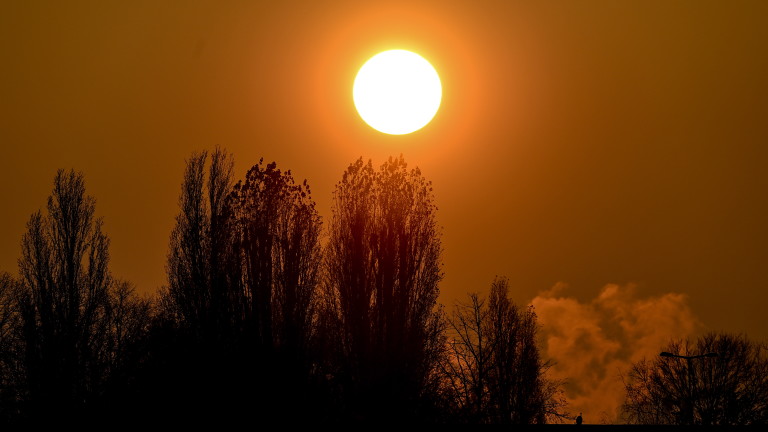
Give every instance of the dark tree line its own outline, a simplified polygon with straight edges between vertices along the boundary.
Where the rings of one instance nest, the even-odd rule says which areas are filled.
[[[46,211],[31,216],[23,238],[18,277],[0,273],[0,414],[5,421],[70,421],[108,416],[137,419],[232,421],[251,419],[289,423],[381,423],[394,422],[541,423],[556,417],[562,408],[557,383],[546,379],[547,363],[540,358],[536,342],[536,319],[532,309],[521,309],[509,300],[506,279],[495,280],[488,302],[476,296],[447,315],[437,302],[442,272],[440,232],[431,185],[416,168],[409,170],[403,158],[391,158],[378,169],[361,159],[350,165],[335,188],[332,217],[324,228],[306,181],[297,184],[291,173],[260,161],[235,183],[232,156],[218,149],[192,155],[187,161],[179,197],[179,212],[170,237],[166,270],[169,284],[153,299],[137,296],[129,283],[116,279],[109,270],[109,242],[80,173],[58,171]]]
[[[174,423],[258,421],[284,423],[497,423],[530,424],[557,422],[567,417],[560,382],[547,378],[548,362],[539,355],[535,311],[512,303],[506,278],[494,279],[487,297],[474,294],[447,312],[437,303],[442,272],[440,232],[431,185],[416,168],[409,170],[403,158],[391,158],[378,169],[360,159],[349,166],[335,188],[331,218],[324,227],[306,182],[296,183],[291,173],[260,161],[235,183],[232,156],[219,149],[192,155],[186,163],[179,199],[179,212],[168,242],[167,285],[154,298],[139,297],[130,283],[114,277],[109,269],[109,241],[81,173],[58,171],[45,210],[31,215],[21,242],[18,275],[0,272],[0,422],[76,424],[119,418],[126,422],[158,420]],[[636,362],[626,379],[625,419],[635,424],[756,425],[768,422],[768,349],[744,336],[710,333],[694,341],[673,341],[662,349],[674,355]],[[673,356],[696,356],[707,353],[718,354],[688,360]]]

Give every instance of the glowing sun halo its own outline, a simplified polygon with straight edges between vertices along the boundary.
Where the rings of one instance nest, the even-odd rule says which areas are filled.
[[[396,135],[408,134],[420,129],[430,122],[435,115],[441,103],[442,89],[440,79],[436,71],[428,61],[413,52],[402,50],[391,50],[379,53],[368,60],[360,69],[355,79],[353,89],[353,99],[358,113],[367,124],[380,132]]]

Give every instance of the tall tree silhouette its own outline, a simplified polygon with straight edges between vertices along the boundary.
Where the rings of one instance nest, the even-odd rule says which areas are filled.
[[[241,292],[242,315],[246,352],[250,353],[250,376],[259,391],[253,393],[257,404],[264,410],[262,415],[293,423],[308,420],[294,414],[297,410],[305,414],[316,412],[317,401],[312,400],[310,348],[314,333],[313,319],[320,257],[321,222],[307,182],[296,184],[290,171],[281,171],[274,162],[264,165],[262,159],[247,172],[244,180],[236,185],[230,197],[236,234],[234,249],[238,254],[243,286]]]
[[[498,278],[493,281],[489,298],[485,299],[476,294],[469,294],[470,303],[459,303],[447,319],[448,353],[442,366],[446,377],[446,392],[454,408],[457,421],[480,423],[540,424],[560,417],[564,403],[559,386],[559,382],[550,380],[545,376],[549,365],[541,360],[536,342],[537,327],[535,314],[532,308],[521,309],[508,298],[508,279]]]
[[[237,400],[244,384],[236,379],[241,367],[233,362],[239,359],[241,324],[238,318],[241,314],[240,278],[237,254],[233,248],[234,232],[232,213],[227,201],[232,186],[233,157],[223,149],[217,148],[210,154],[206,151],[193,154],[186,162],[179,200],[179,212],[170,237],[167,264],[168,286],[162,290],[160,297],[160,318],[154,323],[150,342],[152,358],[151,365],[147,372],[148,398],[154,401],[149,408],[155,416],[177,417],[191,411],[216,415]]]
[[[296,185],[290,171],[280,171],[274,162],[264,165],[262,160],[247,172],[245,180],[236,185],[230,197],[236,231],[235,249],[242,261],[244,318],[249,334],[261,349],[269,353],[277,351],[291,362],[303,360],[306,356],[313,329],[314,302],[320,262],[320,245],[321,223],[307,181]]]
[[[233,158],[224,150],[217,148],[209,157],[207,152],[193,154],[187,161],[179,201],[180,210],[176,218],[176,224],[171,234],[167,268],[169,286],[164,294],[166,304],[181,326],[200,339],[216,339],[231,333],[231,318],[237,314],[235,303],[239,276],[236,272],[236,257],[232,250],[233,235],[230,211],[226,199],[232,185]]]
[[[651,424],[741,425],[765,425],[768,421],[768,357],[765,344],[754,342],[741,335],[711,332],[700,337],[694,342],[687,340],[673,340],[662,350],[676,355],[691,356],[716,352],[717,357],[704,357],[687,360],[682,358],[662,357],[641,360],[633,365],[625,382],[626,396],[623,408],[624,414],[630,423]]]
[[[325,312],[332,319],[325,319],[338,342],[339,369],[334,373],[343,384],[348,409],[355,415],[379,421],[414,416],[426,393],[433,388],[435,368],[442,344],[439,313],[436,302],[439,291],[438,284],[442,278],[440,237],[437,225],[431,185],[417,169],[407,170],[406,162],[401,158],[391,158],[377,171],[361,159],[350,165],[335,188],[333,210],[326,253]]]
[[[113,281],[108,269],[109,257],[109,240],[102,230],[102,220],[95,217],[95,199],[85,194],[85,184],[81,173],[59,171],[55,176],[53,191],[48,199],[47,214],[37,212],[31,216],[22,240],[22,256],[19,261],[20,279],[17,301],[22,326],[21,341],[24,351],[24,387],[35,413],[76,415],[103,392],[105,380],[103,357],[106,348],[105,317],[109,301],[109,291]]]
[[[168,385],[177,402],[176,409],[204,409],[212,415],[246,406],[257,406],[264,415],[277,416],[285,409],[296,409],[285,402],[288,397],[301,401],[309,370],[308,351],[313,329],[314,299],[320,262],[320,221],[307,183],[295,184],[290,171],[282,172],[273,162],[265,166],[260,162],[248,171],[245,180],[232,187],[232,158],[224,150],[216,149],[207,163],[208,153],[195,154],[187,162],[180,200],[180,212],[171,238],[168,265],[169,286],[163,297],[163,308],[178,328],[169,332],[158,331],[159,345],[172,346],[161,357],[166,364],[159,374],[170,378]],[[171,345],[161,342],[170,336]]]

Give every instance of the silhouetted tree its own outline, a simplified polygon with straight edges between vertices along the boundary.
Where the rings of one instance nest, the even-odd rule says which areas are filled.
[[[348,415],[378,421],[392,420],[416,416],[436,384],[434,373],[442,347],[440,314],[436,302],[442,277],[440,236],[436,221],[431,184],[425,180],[418,169],[408,170],[405,161],[401,158],[388,160],[378,171],[361,159],[350,165],[335,188],[333,210],[328,242],[325,252],[326,272],[323,320],[338,349],[338,369],[332,373],[342,384]]]
[[[236,378],[241,368],[233,363],[238,357],[241,323],[237,320],[241,313],[241,277],[239,273],[238,256],[233,247],[235,237],[232,213],[227,199],[232,187],[233,157],[223,149],[217,148],[210,154],[206,152],[195,153],[186,162],[179,200],[179,211],[170,239],[166,269],[169,285],[161,291],[159,302],[159,318],[153,323],[150,340],[150,359],[145,378],[147,397],[154,401],[149,408],[155,416],[179,417],[189,412],[209,413],[208,417],[215,416],[237,399],[244,383],[237,382]]]
[[[244,181],[237,184],[230,197],[236,231],[235,249],[241,260],[243,287],[244,321],[251,335],[260,348],[268,352],[277,352],[288,361],[295,362],[305,360],[313,329],[314,303],[320,260],[321,220],[317,212],[307,181],[296,185],[290,171],[280,171],[274,162],[264,166],[262,160],[249,170]]]
[[[236,184],[229,198],[232,211],[235,234],[233,249],[237,254],[242,283],[240,303],[242,307],[239,319],[243,324],[245,349],[249,357],[248,373],[258,391],[250,394],[263,411],[263,415],[291,423],[310,420],[294,414],[296,410],[306,414],[314,411],[309,395],[311,362],[310,347],[314,332],[313,320],[320,255],[321,220],[316,210],[307,181],[296,185],[290,171],[281,171],[274,162],[264,165],[262,159],[247,172],[244,180]]]
[[[110,308],[110,291],[114,283],[109,271],[108,237],[102,232],[102,220],[95,217],[95,199],[85,194],[85,185],[82,174],[60,170],[55,177],[52,195],[48,198],[47,215],[39,212],[32,215],[22,239],[22,256],[19,261],[20,279],[15,301],[20,318],[20,341],[23,348],[23,384],[25,397],[30,403],[31,413],[68,417],[77,416],[103,394],[109,373],[107,358],[113,355],[108,344],[112,328],[107,315]]]
[[[541,360],[536,342],[537,325],[535,313],[531,307],[521,310],[508,298],[508,279],[498,277],[492,284],[489,300],[481,298],[476,294],[469,294],[470,302],[466,304],[458,303],[453,312],[447,319],[448,339],[448,353],[442,366],[446,377],[446,393],[451,399],[459,422],[487,423],[541,424],[550,419],[555,420],[562,416],[561,410],[564,405],[559,382],[547,379],[546,372],[550,365]]]
[[[743,425],[767,424],[768,420],[768,358],[765,345],[751,341],[744,336],[710,332],[693,342],[680,340],[671,342],[662,350],[677,355],[690,356],[715,352],[718,356],[689,359],[657,357],[650,360],[644,359],[634,364],[625,383],[626,397],[623,407],[624,414],[629,422],[643,424]]]
[[[233,235],[231,213],[227,204],[227,196],[232,185],[233,158],[226,151],[217,148],[211,155],[209,164],[207,152],[195,153],[187,161],[179,201],[180,211],[176,218],[176,224],[171,234],[168,258],[166,267],[169,285],[163,296],[164,311],[174,317],[180,326],[200,340],[218,339],[231,333],[232,319],[238,313],[236,304],[239,279],[236,263],[237,258],[232,249]]]
[[[296,185],[290,171],[283,172],[273,163],[264,166],[261,162],[250,169],[245,180],[232,187],[232,157],[218,148],[212,153],[209,165],[207,153],[194,154],[187,162],[180,200],[180,212],[171,238],[168,265],[169,287],[162,297],[160,308],[169,319],[156,325],[153,345],[158,349],[155,373],[167,381],[164,391],[176,401],[173,409],[207,411],[212,417],[244,406],[257,407],[263,415],[274,417],[296,408],[295,402],[303,400],[310,367],[308,351],[313,329],[314,299],[320,262],[320,221],[307,183]]]

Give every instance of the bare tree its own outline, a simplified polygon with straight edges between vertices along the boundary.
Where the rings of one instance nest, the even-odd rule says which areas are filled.
[[[109,255],[108,250],[109,240],[102,231],[102,220],[95,217],[95,198],[85,195],[85,186],[82,174],[60,170],[56,175],[52,194],[48,200],[48,211],[45,215],[39,212],[32,215],[22,240],[22,256],[19,263],[21,277],[17,300],[21,319],[26,391],[34,406],[47,412],[76,413],[102,390],[104,376],[99,360],[104,346],[99,332],[109,298],[109,289],[113,282],[108,269]]]
[[[233,235],[230,210],[226,202],[232,183],[233,158],[226,151],[217,148],[211,155],[209,164],[207,152],[193,154],[187,162],[179,200],[180,211],[176,218],[176,224],[171,234],[168,258],[166,267],[169,285],[163,294],[166,313],[171,313],[182,327],[192,332],[197,338],[216,339],[228,334],[227,328],[233,324],[229,321],[237,312],[233,304],[236,300],[239,281],[235,255],[232,250]]]
[[[188,412],[209,413],[215,415],[235,400],[240,387],[235,377],[241,368],[237,363],[242,329],[241,279],[237,253],[233,247],[235,234],[231,208],[227,199],[233,183],[233,157],[223,149],[217,148],[212,152],[195,153],[187,160],[179,200],[179,212],[170,238],[166,269],[169,285],[160,292],[158,317],[151,331],[152,358],[149,369],[153,377],[149,397],[155,400],[150,408],[155,416],[176,417]]]
[[[447,379],[446,393],[450,400],[449,406],[457,410],[457,417],[467,422],[478,423],[483,421],[484,411],[488,404],[489,395],[486,389],[488,382],[492,360],[489,336],[486,332],[487,328],[485,324],[488,320],[488,309],[485,305],[486,300],[481,298],[475,292],[469,295],[469,304],[457,303],[453,312],[447,319],[447,342],[449,349],[442,365]]]
[[[633,365],[625,382],[626,394],[623,411],[626,418],[630,423],[649,424],[743,425],[767,424],[768,420],[768,359],[765,345],[751,341],[744,336],[710,332],[692,343],[688,340],[671,341],[663,350],[681,358],[663,357],[644,359]]]
[[[336,323],[340,362],[337,374],[345,383],[347,408],[364,417],[378,411],[377,419],[384,415],[390,419],[414,415],[433,381],[433,372],[442,346],[440,315],[436,302],[443,273],[441,269],[441,245],[431,184],[425,180],[418,169],[409,170],[401,157],[389,160],[377,171],[360,159],[348,167],[334,193],[333,215],[326,250],[325,311]]]
[[[447,320],[449,350],[443,364],[447,387],[446,392],[451,398],[460,420],[468,422],[490,423],[539,424],[562,417],[563,400],[559,382],[547,379],[546,375],[549,365],[541,360],[536,342],[537,327],[535,314],[531,306],[521,310],[508,298],[508,279],[498,277],[492,284],[489,299],[484,299],[475,294],[469,294],[470,302],[465,304],[459,303]]]
[[[37,212],[31,216],[22,239],[22,255],[19,261],[19,279],[0,274],[0,366],[4,412],[9,417],[20,416],[43,422],[79,421],[97,414],[122,410],[125,397],[109,399],[108,394],[128,389],[132,384],[142,351],[139,346],[144,339],[151,316],[150,300],[137,298],[128,282],[115,281],[109,270],[109,240],[102,230],[102,220],[95,217],[95,199],[85,194],[85,185],[82,173],[59,170],[54,179],[53,191],[48,200],[47,213]]]
[[[114,282],[108,291],[109,300],[106,305],[100,331],[104,347],[100,363],[104,366],[104,374],[109,378],[109,387],[110,397],[122,399],[121,393],[131,392],[137,375],[146,360],[146,342],[155,314],[154,305],[150,298],[137,296],[134,285],[126,281],[119,280]]]

